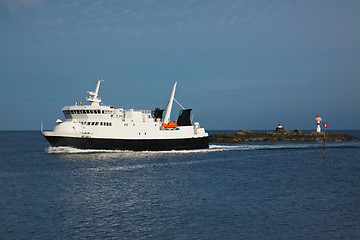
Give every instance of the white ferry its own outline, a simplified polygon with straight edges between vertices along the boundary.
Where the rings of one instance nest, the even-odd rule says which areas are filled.
[[[177,120],[170,121],[170,115],[174,99],[178,103],[174,97],[177,83],[174,84],[168,105],[165,109],[156,108],[153,112],[146,110],[139,110],[118,108],[116,109],[112,106],[100,105],[101,100],[98,95],[100,84],[103,80],[98,80],[95,91],[88,91],[89,96],[85,99],[92,104],[88,105],[78,104],[71,106],[65,106],[62,110],[66,118],[65,122],[57,118],[56,125],[53,131],[40,131],[43,135],[50,143],[53,147],[66,146],[81,149],[133,150],[134,151],[149,151],[182,150],[208,148],[208,135],[198,122],[192,124],[190,116],[192,109],[185,109],[181,110]],[[165,110],[165,117],[162,116]]]

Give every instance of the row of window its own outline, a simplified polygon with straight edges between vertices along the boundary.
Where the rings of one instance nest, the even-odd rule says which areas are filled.
[[[92,126],[112,126],[112,123],[110,122],[86,122],[80,121],[79,123],[83,125]],[[124,126],[129,126],[129,124],[127,123],[125,123]],[[134,122],[132,125],[135,126],[136,126]],[[157,126],[157,124],[154,125]]]
[[[63,110],[64,114],[110,114],[113,112],[110,110]]]
[[[112,123],[110,122],[79,122],[83,125],[92,126],[99,126],[97,125],[104,126],[112,126]]]

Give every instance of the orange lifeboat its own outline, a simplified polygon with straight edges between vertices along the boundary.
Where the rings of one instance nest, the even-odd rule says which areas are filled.
[[[162,127],[167,128],[169,129],[170,127],[170,129],[178,127],[179,126],[175,123],[178,121],[174,120],[173,122],[169,122],[168,124],[163,123],[165,124],[162,124]]]

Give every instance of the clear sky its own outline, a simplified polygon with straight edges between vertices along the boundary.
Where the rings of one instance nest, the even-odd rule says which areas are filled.
[[[86,91],[95,89],[95,83],[100,76],[104,79],[100,92],[103,103],[123,108],[150,109],[166,106],[174,81],[178,82],[176,98],[185,107],[194,109],[194,119],[207,129],[274,129],[278,123],[282,123],[285,129],[316,129],[315,117],[319,113],[328,124],[328,129],[360,129],[360,1],[306,0],[239,1],[221,0],[149,0],[145,1],[121,0],[64,0],[60,1],[44,0],[0,0],[0,130],[38,130],[42,120],[46,129],[52,129],[57,118],[65,119],[60,108],[80,101],[85,102]],[[172,118],[177,118],[178,113],[176,108]]]

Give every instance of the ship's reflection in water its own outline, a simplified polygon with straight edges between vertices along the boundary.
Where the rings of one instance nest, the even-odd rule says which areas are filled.
[[[179,172],[175,171],[179,165],[190,166],[201,164],[205,161],[199,153],[195,159],[193,155],[174,152],[159,153],[147,152],[113,152],[109,153],[87,153],[52,155],[72,167],[66,171],[67,177],[59,182],[63,190],[57,194],[57,201],[61,202],[62,209],[60,211],[63,219],[62,226],[65,238],[79,237],[126,238],[170,237],[171,233],[163,230],[168,227],[174,230],[175,226],[182,225],[190,216],[193,197],[188,198],[189,192],[188,185],[191,180],[186,177],[190,175],[184,168]],[[196,206],[202,202],[195,201]],[[182,218],[185,213],[189,217]]]

